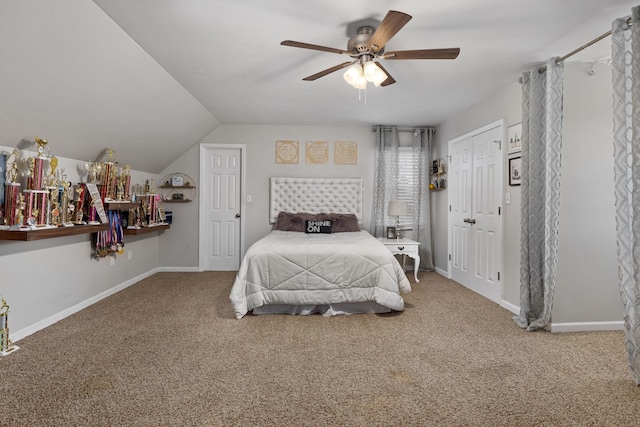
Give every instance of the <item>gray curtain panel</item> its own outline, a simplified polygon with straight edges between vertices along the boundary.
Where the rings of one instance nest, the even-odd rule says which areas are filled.
[[[547,61],[546,72],[540,73],[538,67],[522,74],[522,153],[521,218],[521,264],[520,313],[514,319],[518,325],[531,331],[546,327],[550,324],[555,286],[558,238],[560,176],[563,116],[563,63],[558,64],[557,58],[552,58]]]
[[[398,190],[398,163],[399,141],[396,127],[375,126],[374,131],[376,135],[376,153],[374,165],[374,182],[372,211],[370,229],[370,233],[376,237],[381,237],[386,236],[385,231],[385,227],[395,225],[386,214],[387,210],[388,201],[393,200],[397,200]]]
[[[629,365],[636,384],[640,386],[640,98],[640,6],[632,9],[632,26],[628,24],[629,16],[613,21],[612,32],[612,43],[614,122],[614,157],[618,260],[618,266],[621,295],[624,308],[625,339]]]
[[[426,128],[421,129],[416,129],[413,134],[413,158],[417,166],[414,170],[414,178],[413,182],[418,184],[413,188],[413,240],[418,241],[419,243],[420,268],[424,270],[434,270],[433,257],[430,207],[429,180],[429,173],[431,165],[431,151],[434,129]]]

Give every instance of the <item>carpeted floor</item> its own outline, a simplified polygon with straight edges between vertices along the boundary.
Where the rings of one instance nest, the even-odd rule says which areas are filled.
[[[20,350],[0,360],[0,426],[162,425],[245,426],[393,426],[635,426],[640,424],[640,388],[635,386],[628,371],[622,332],[554,334],[543,332],[527,333],[518,328],[507,311],[435,273],[422,273],[421,280],[405,298],[407,311],[385,315],[359,315],[324,318],[320,316],[248,316],[241,320],[234,319],[228,297],[235,273],[231,272],[159,273],[19,342]]]

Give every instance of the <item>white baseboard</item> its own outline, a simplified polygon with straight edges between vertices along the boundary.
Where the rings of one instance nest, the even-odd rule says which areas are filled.
[[[203,271],[198,268],[200,267],[159,267],[158,269],[157,267],[157,272],[200,272]]]
[[[577,332],[600,331],[611,331],[624,330],[624,321],[602,321],[600,322],[578,322],[556,323],[551,323],[551,333],[570,332]]]
[[[12,341],[16,342],[65,318],[81,310],[136,283],[154,274],[160,270],[159,268],[155,268],[118,285],[64,310],[46,318],[32,325],[11,334]]]
[[[441,269],[437,267],[436,266],[435,270],[437,273],[449,279],[450,279],[450,277],[448,271]]]
[[[517,315],[520,313],[520,307],[503,300],[500,301],[500,306]]]

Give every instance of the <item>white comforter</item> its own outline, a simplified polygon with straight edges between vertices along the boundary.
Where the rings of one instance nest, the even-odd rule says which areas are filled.
[[[328,234],[307,234],[299,232],[273,231],[249,248],[242,262],[230,295],[236,318],[241,319],[249,310],[266,305],[278,304],[293,305],[317,305],[347,303],[374,302],[393,310],[404,311],[404,302],[399,292],[411,292],[410,284],[397,260],[381,242],[365,231]]]

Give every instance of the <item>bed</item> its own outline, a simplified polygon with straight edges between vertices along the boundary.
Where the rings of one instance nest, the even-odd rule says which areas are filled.
[[[285,313],[294,314],[308,314],[319,313],[326,316],[357,313],[378,313],[404,310],[404,301],[400,293],[411,292],[410,284],[397,260],[380,241],[362,229],[362,180],[355,178],[298,178],[272,177],[270,181],[270,221],[275,227],[269,234],[252,245],[245,254],[231,291],[230,297],[236,318],[240,319],[248,313],[259,314]],[[325,227],[324,232],[305,233],[312,226]],[[330,223],[331,233],[326,232]]]

